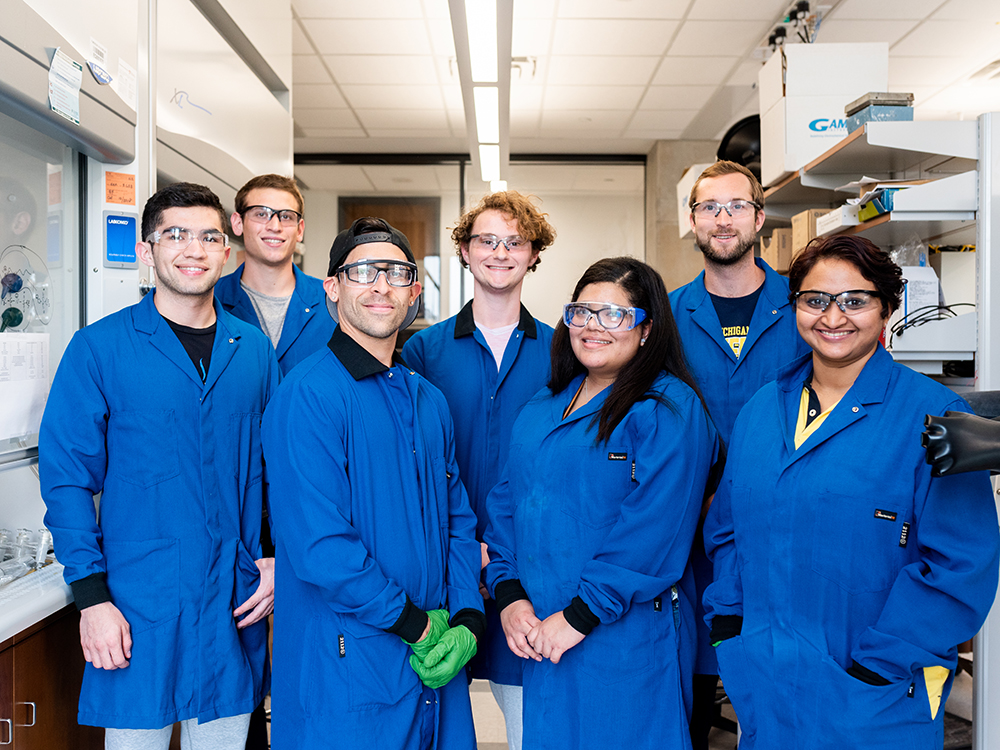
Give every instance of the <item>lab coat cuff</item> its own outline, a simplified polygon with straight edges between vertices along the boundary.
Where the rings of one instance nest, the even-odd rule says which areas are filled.
[[[497,583],[494,588],[494,597],[498,613],[516,601],[525,600],[530,600],[519,579],[509,579]]]
[[[712,644],[716,644],[734,637],[740,635],[743,622],[743,617],[739,615],[716,615],[711,622],[711,628],[708,641]]]
[[[407,595],[403,610],[396,621],[387,631],[400,637],[407,643],[416,643],[421,637],[429,621],[427,613],[415,605]]]
[[[475,637],[478,643],[481,643],[486,631],[487,625],[485,615],[478,610],[471,608],[465,608],[456,613],[450,620],[449,625],[453,628],[462,625],[466,626]]]
[[[599,618],[595,615],[587,604],[578,595],[572,600],[570,605],[563,610],[564,616],[569,624],[576,630],[585,636],[590,634],[592,631],[600,622]]]
[[[106,572],[97,572],[69,584],[73,594],[75,603],[79,611],[95,605],[112,601],[106,581]]]

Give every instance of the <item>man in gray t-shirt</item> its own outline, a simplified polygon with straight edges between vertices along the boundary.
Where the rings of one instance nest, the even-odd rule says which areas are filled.
[[[269,174],[254,177],[239,190],[236,197],[236,211],[230,216],[234,234],[243,237],[245,249],[245,263],[233,273],[221,279],[216,288],[216,295],[226,310],[260,328],[271,340],[276,350],[283,375],[300,361],[327,344],[335,326],[326,309],[322,280],[305,275],[294,264],[294,251],[304,235],[303,198],[294,180],[280,175]]]

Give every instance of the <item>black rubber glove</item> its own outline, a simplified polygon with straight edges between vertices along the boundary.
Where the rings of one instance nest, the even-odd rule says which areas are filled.
[[[709,638],[712,646],[716,648],[722,641],[727,640],[741,634],[743,617],[739,615],[716,615],[712,620]]]
[[[926,462],[932,466],[932,476],[942,476],[971,471],[986,470],[1000,471],[1000,422],[965,413],[949,411],[943,416],[926,415],[925,430],[921,437],[921,444],[926,450]]]

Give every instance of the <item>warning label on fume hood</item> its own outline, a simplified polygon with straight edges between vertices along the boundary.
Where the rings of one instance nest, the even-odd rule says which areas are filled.
[[[71,58],[59,48],[55,48],[48,76],[48,88],[50,109],[54,112],[78,125],[80,124],[80,107],[79,100],[83,69],[82,65]]]

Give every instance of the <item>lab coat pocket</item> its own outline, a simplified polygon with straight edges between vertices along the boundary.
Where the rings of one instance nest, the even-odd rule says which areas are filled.
[[[858,737],[865,737],[865,750],[889,750],[900,747],[927,750],[932,747],[941,747],[943,737],[935,741],[935,732],[928,709],[929,704],[922,676],[910,678],[880,686],[870,685],[855,678],[829,656],[825,656],[816,676],[817,680],[819,710],[827,715],[819,717],[819,721],[833,733],[831,746],[851,747]]]
[[[180,556],[178,541],[174,539],[154,539],[141,541],[104,541],[103,550],[107,565],[107,583],[114,603],[128,622],[133,635],[178,617],[180,608],[179,599]]]
[[[242,413],[231,415],[232,425],[232,432],[230,437],[235,453],[231,459],[231,464],[234,468],[234,474],[239,483],[239,487],[245,489],[261,481],[263,470],[263,456],[260,436],[262,417],[262,413]]]
[[[583,457],[584,453],[597,451],[596,459],[586,455],[589,463],[583,464],[586,475],[579,492],[572,491],[572,487],[562,494],[561,508],[562,512],[591,528],[598,529],[611,525],[618,519],[622,501],[632,488],[632,454],[625,448],[616,448],[602,444],[597,449],[592,444],[585,446],[575,446],[571,449]]]
[[[904,510],[892,499],[879,499],[877,488],[869,494],[854,496],[836,495],[825,493],[818,494],[813,505],[812,570],[819,575],[832,581],[849,593],[880,592],[892,586],[906,561],[905,546],[909,528]]]
[[[420,682],[408,661],[410,650],[398,636],[355,622],[350,627],[351,632],[344,632],[343,659],[347,667],[349,702],[349,711],[361,711],[397,703],[409,694],[420,690]]]
[[[107,436],[108,466],[111,473],[121,481],[144,488],[148,488],[179,475],[181,466],[177,441],[178,427],[173,409],[160,411],[112,411],[109,417]]]
[[[242,543],[237,543],[237,554],[235,564],[235,579],[232,605],[234,610],[249,599],[257,590],[261,581],[260,571],[253,557]]]
[[[577,648],[582,648],[582,670],[600,683],[607,685],[612,685],[630,680],[652,668],[656,639],[652,636],[656,627],[652,617],[671,616],[668,612],[655,612],[652,601],[632,605],[619,620],[608,624],[599,624],[583,641]]]

